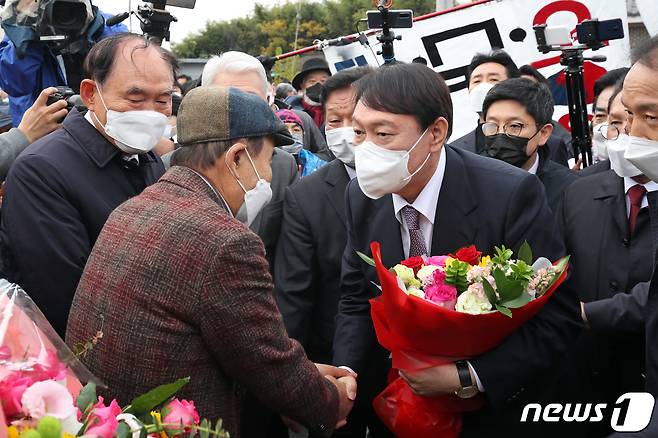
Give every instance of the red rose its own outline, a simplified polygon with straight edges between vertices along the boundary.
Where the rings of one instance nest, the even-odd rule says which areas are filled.
[[[450,253],[450,256],[456,259],[474,266],[479,264],[482,253],[476,249],[475,245],[471,245],[460,249],[454,255]]]
[[[414,273],[414,275],[417,274],[418,270],[424,265],[424,261],[422,257],[420,256],[414,256],[416,257],[411,257],[401,262],[402,265],[407,267],[413,269]]]

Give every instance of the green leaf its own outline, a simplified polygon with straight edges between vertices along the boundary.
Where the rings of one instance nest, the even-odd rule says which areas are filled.
[[[88,408],[97,402],[96,386],[94,382],[89,382],[82,388],[77,398],[76,405],[84,415]]]
[[[209,430],[212,426],[212,425],[207,419],[203,419],[200,424],[200,438],[209,438],[210,432],[209,434]]]
[[[356,253],[364,262],[373,267],[377,266],[372,258],[357,250]]]
[[[510,301],[519,297],[524,290],[523,282],[519,280],[509,279],[501,269],[497,268],[493,272],[493,276],[496,282],[496,289],[502,302]]]
[[[487,297],[492,306],[496,305],[497,299],[495,291],[489,281],[485,279],[482,282],[484,290]]]
[[[560,259],[555,265],[558,271],[549,285],[548,288],[552,287],[553,285],[558,279],[562,274],[567,267],[570,259],[570,255],[569,255]]]
[[[532,265],[533,261],[533,257],[531,248],[527,241],[524,241],[520,248],[518,252],[518,259],[524,261],[527,265]]]
[[[532,299],[528,293],[524,291],[519,297],[513,300],[502,302],[501,305],[506,307],[509,308],[519,308],[524,306],[529,303]]]
[[[512,314],[511,310],[506,307],[505,306],[496,304],[495,308],[496,306],[497,311],[510,318],[512,318]]]
[[[129,438],[127,437],[132,434],[130,428],[125,422],[121,421],[118,426],[116,430],[116,435],[114,435],[118,438]]]
[[[172,397],[191,380],[188,376],[187,378],[180,379],[173,383],[162,385],[134,399],[130,405],[126,410],[126,412],[136,415],[147,413],[168,400]]]
[[[468,270],[470,266],[468,263],[457,260],[454,260],[445,270],[445,276],[446,274],[445,282],[456,287],[458,293],[462,293],[466,290],[468,286],[467,275]]]

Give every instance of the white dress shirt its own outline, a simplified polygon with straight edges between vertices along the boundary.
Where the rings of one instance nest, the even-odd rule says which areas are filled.
[[[536,175],[539,165],[539,157],[538,153],[535,157],[535,160],[533,164],[529,170],[528,168],[528,172]]]
[[[624,189],[626,194],[625,199],[626,197],[627,216],[630,216],[630,200],[628,196],[628,190],[634,186],[640,184],[629,177],[624,177]],[[652,192],[658,190],[658,182],[650,181],[642,186],[646,187],[645,188],[647,193]],[[649,206],[648,201],[646,193],[642,200],[641,209],[645,208]]]
[[[446,161],[445,148],[442,148],[438,164],[436,170],[431,178],[413,203],[410,203],[400,196],[396,194],[392,194],[395,215],[400,225],[400,230],[405,258],[409,257],[410,240],[408,227],[402,216],[401,210],[406,206],[409,205],[419,212],[419,225],[425,242],[425,246],[428,252],[431,252],[433,228],[439,196],[446,167]],[[426,254],[430,256],[433,254]]]
[[[356,170],[350,166],[344,165],[345,169],[351,181],[352,180],[357,176]]]

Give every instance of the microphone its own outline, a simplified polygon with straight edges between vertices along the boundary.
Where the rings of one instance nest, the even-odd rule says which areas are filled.
[[[122,22],[127,19],[130,15],[130,12],[123,12],[125,13],[118,14],[113,16],[106,20],[106,26],[111,27]]]

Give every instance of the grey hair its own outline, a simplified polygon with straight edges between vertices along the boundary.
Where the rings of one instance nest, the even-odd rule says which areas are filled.
[[[269,85],[264,67],[259,60],[252,56],[242,52],[234,51],[229,51],[217,56],[213,56],[205,65],[202,73],[201,82],[201,86],[207,86],[212,84],[217,76],[222,73],[240,74],[249,73],[256,73],[259,77],[261,81],[261,87],[265,96],[269,90]]]

